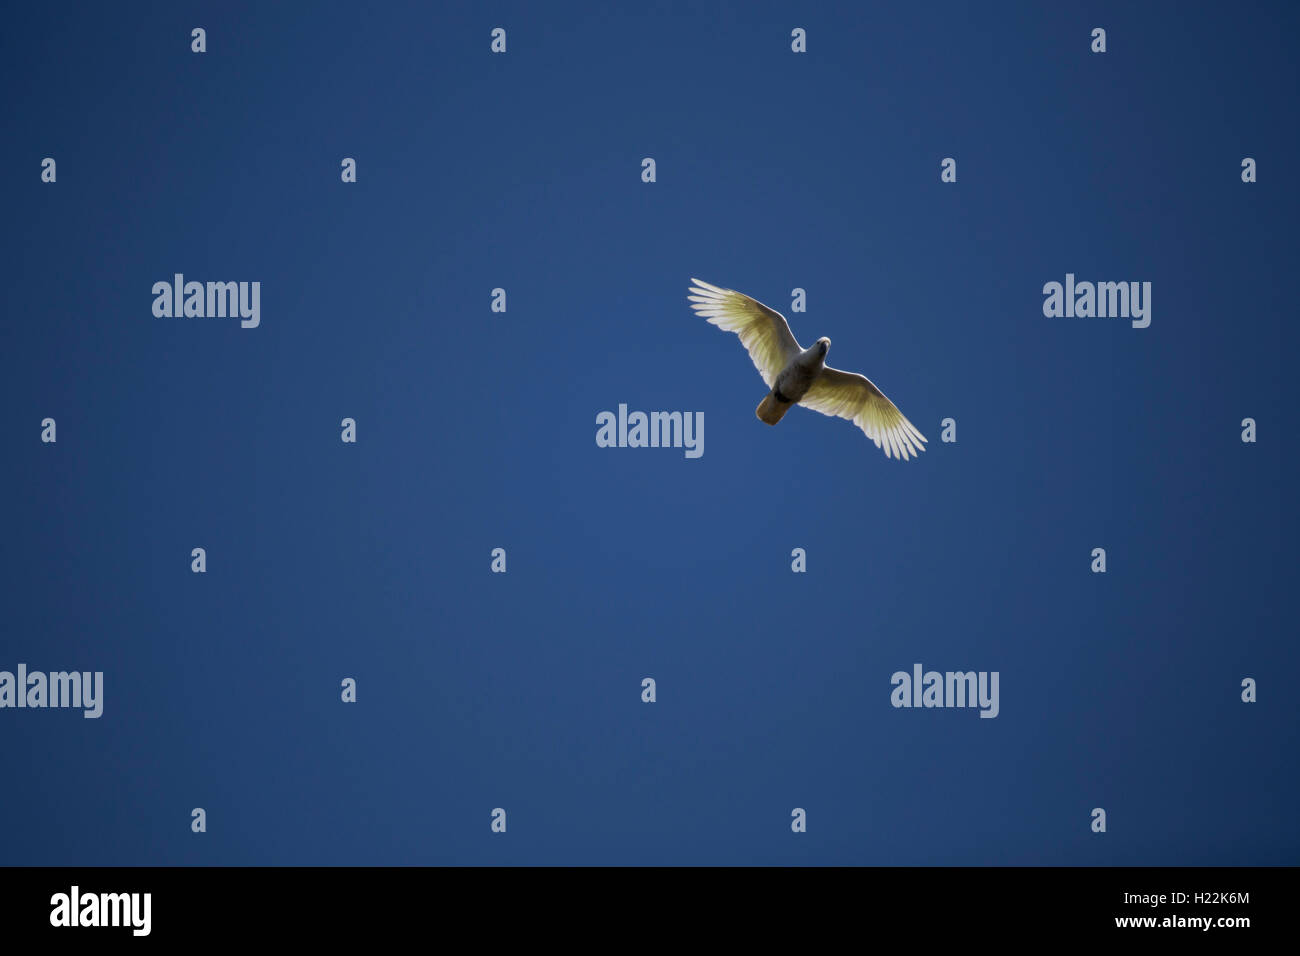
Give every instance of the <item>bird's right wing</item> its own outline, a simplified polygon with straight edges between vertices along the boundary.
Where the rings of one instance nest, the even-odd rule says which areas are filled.
[[[799,403],[827,415],[848,419],[862,429],[887,456],[905,460],[924,451],[926,439],[885,395],[865,376],[826,366]]]
[[[756,300],[736,291],[720,288],[693,277],[689,298],[695,312],[720,328],[737,333],[764,381],[771,389],[779,374],[793,358],[803,351],[794,337],[784,317]]]

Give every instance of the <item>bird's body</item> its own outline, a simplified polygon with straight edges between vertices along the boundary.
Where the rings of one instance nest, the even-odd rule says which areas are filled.
[[[755,410],[759,419],[772,426],[778,423],[793,404],[801,404],[827,415],[846,418],[856,423],[888,457],[907,459],[923,451],[926,439],[867,377],[826,366],[825,359],[832,341],[824,336],[806,350],[799,345],[783,316],[746,295],[693,279],[689,297],[693,309],[711,323],[738,334],[770,391]]]
[[[756,410],[757,416],[767,424],[774,425],[781,420],[787,410],[804,397],[825,368],[825,358],[830,343],[830,339],[819,339],[814,346],[803,351],[789,362],[776,377],[770,392]]]

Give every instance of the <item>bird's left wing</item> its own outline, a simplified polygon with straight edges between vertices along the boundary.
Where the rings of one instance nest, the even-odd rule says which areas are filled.
[[[881,391],[863,375],[843,371],[827,366],[799,403],[826,415],[848,419],[862,429],[887,456],[906,460],[924,450],[925,438]]]
[[[764,381],[771,388],[780,372],[802,350],[782,315],[744,294],[714,286],[693,277],[689,298],[695,312],[720,328],[737,333]]]

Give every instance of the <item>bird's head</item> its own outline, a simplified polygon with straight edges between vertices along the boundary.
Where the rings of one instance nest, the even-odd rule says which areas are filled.
[[[822,337],[818,339],[816,344],[820,351],[820,355],[824,359],[829,350],[832,341],[827,337]]]

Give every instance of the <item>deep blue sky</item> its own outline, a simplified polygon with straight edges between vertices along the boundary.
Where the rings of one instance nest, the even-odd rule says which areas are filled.
[[[26,4],[9,11],[0,41],[4,295],[0,340],[0,475],[5,503],[0,668],[104,670],[105,714],[0,709],[0,864],[1292,864],[1300,862],[1294,498],[1296,179],[1294,5],[744,3],[556,10],[552,4]],[[688,310],[689,276],[742,290],[786,313],[803,343],[830,335],[832,364],[868,373],[931,440],[919,461],[890,462],[852,425],[797,408],[774,430],[753,416],[765,389],[738,342]],[[1000,672],[1001,714],[891,708],[890,675],[913,665]],[[178,272],[197,280],[260,280],[262,323],[153,317],[151,285]],[[596,447],[595,415],[628,407],[705,412],[705,453]],[[1078,278],[1153,282],[1152,323],[1042,316],[1043,283]],[[341,157],[357,158],[359,182],[340,183]],[[358,444],[339,442],[342,417],[358,420]],[[494,26],[508,29],[508,53],[488,52]],[[1240,182],[1242,157],[1258,159],[1259,183]],[[808,549],[808,573],[790,573],[791,548]],[[339,702],[340,680],[357,678],[359,702]],[[489,573],[492,548],[507,548],[508,573]],[[793,27],[808,30],[808,54],[789,52]],[[790,315],[792,288],[807,289],[808,313]],[[790,833],[791,808],[808,810],[808,833]],[[1108,29],[1108,53],[1089,52],[1094,26]],[[1107,548],[1108,573],[1089,572],[1092,548]],[[1259,703],[1239,701],[1245,676],[1259,680]],[[207,809],[208,833],[190,833],[191,808]],[[207,29],[208,53],[190,53],[192,27]],[[938,181],[945,156],[958,159],[958,183]],[[1090,809],[1107,809],[1108,833],[1090,832]],[[508,811],[505,836],[488,831],[494,806]],[[39,442],[44,417],[58,420],[57,445]],[[208,573],[191,574],[189,553],[207,548]],[[943,417],[957,419],[958,443],[939,442]],[[1239,441],[1245,416],[1258,420],[1258,444]],[[642,677],[658,680],[658,702],[640,702]],[[658,160],[658,183],[640,182],[644,156]],[[57,159],[58,182],[39,181],[43,157]],[[496,286],[507,288],[508,312],[488,310]]]

